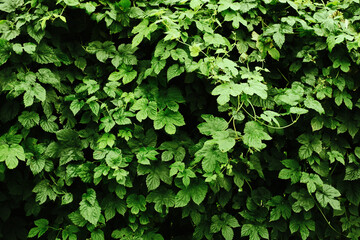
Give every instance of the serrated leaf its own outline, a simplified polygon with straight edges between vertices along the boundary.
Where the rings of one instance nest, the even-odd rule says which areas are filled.
[[[309,193],[314,193],[318,187],[316,186],[321,187],[323,186],[323,182],[319,176],[319,175],[311,173],[310,174],[306,173],[303,172],[301,176],[300,182],[303,183],[305,183],[307,186],[307,190],[308,188]]]
[[[131,209],[131,213],[136,214],[137,214],[141,211],[145,211],[146,209],[146,201],[144,196],[142,195],[131,194],[126,198],[127,207]]]
[[[180,64],[174,64],[168,68],[167,73],[167,80],[168,82],[172,79],[178,76],[184,72],[185,70],[185,68],[181,66],[178,65]]]
[[[323,184],[322,188],[318,191],[317,190],[315,195],[316,197],[321,206],[325,208],[329,203],[333,209],[340,210],[340,201],[334,198],[341,196],[340,192],[336,189],[330,185],[326,184]]]
[[[82,200],[81,200],[79,209],[82,217],[89,222],[94,225],[96,225],[100,218],[101,212],[101,208],[97,200],[96,199],[96,193],[94,189],[90,188],[86,190],[88,191],[82,195]]]
[[[161,213],[162,211],[162,206],[164,206],[168,208],[170,207],[174,207],[175,203],[175,195],[172,190],[163,188],[159,188],[149,193],[146,199],[148,202],[152,202],[155,203],[154,209],[158,212]]]
[[[105,240],[104,232],[100,229],[95,229],[95,230],[91,232],[91,239],[94,240]]]
[[[294,199],[298,200],[293,204],[292,208],[294,212],[298,213],[302,211],[303,208],[306,211],[308,211],[314,207],[315,205],[314,199],[312,197],[305,189],[301,189],[300,192],[295,192],[291,193],[291,195]]]
[[[47,198],[48,198],[53,201],[55,200],[57,195],[56,194],[51,186],[49,181],[47,180],[42,180],[34,187],[32,191],[35,193],[36,193],[36,200],[40,205],[46,202]]]
[[[70,109],[73,113],[75,115],[78,113],[85,104],[86,103],[82,100],[80,101],[77,99],[73,101],[70,105]]]
[[[221,163],[226,163],[228,159],[227,153],[223,152],[221,152],[218,146],[214,142],[208,141],[207,141],[200,150],[195,153],[195,157],[200,160],[202,159],[202,167],[205,172],[212,172],[216,169],[220,162]]]
[[[307,96],[304,102],[305,107],[312,109],[316,111],[321,114],[325,113],[325,111],[322,106],[320,102],[316,100],[312,97],[311,96]]]
[[[204,182],[200,181],[197,184],[193,183],[190,187],[190,195],[192,200],[198,205],[202,202],[203,202],[207,193],[208,187]]]
[[[356,165],[352,164],[347,166],[346,167],[344,180],[348,181],[352,181],[360,179],[360,168]]]
[[[178,207],[183,207],[185,206],[190,202],[191,198],[190,192],[186,190],[181,190],[176,194],[175,199],[175,205],[176,209]]]
[[[281,170],[278,175],[279,178],[282,179],[291,179],[291,184],[294,184],[300,181],[301,175],[301,169],[299,164],[296,160],[290,159],[286,159],[280,162],[288,168],[284,169],[281,169]]]
[[[225,131],[228,127],[228,124],[225,119],[217,117],[215,117],[212,115],[207,114],[201,116],[205,121],[204,123],[200,123],[198,126],[199,131],[203,134],[207,135],[208,136],[215,134],[217,132],[221,132]]]
[[[258,225],[248,224],[244,224],[241,229],[241,236],[249,236],[249,239],[252,240],[260,240],[260,235],[262,238],[269,239],[269,235],[268,231],[264,226]]]
[[[185,125],[184,119],[182,115],[178,112],[175,112],[168,109],[159,112],[154,120],[154,127],[156,130],[161,129],[165,127],[165,131],[169,134],[175,134],[176,132],[176,126],[181,126]]]
[[[72,222],[75,225],[81,227],[85,226],[87,222],[80,213],[79,211],[77,211],[70,213],[68,216],[68,217]]]
[[[23,147],[17,144],[13,144],[9,145],[8,144],[4,144],[0,146],[0,162],[5,162],[6,166],[10,169],[13,169],[17,167],[19,160],[24,161],[25,159],[25,155]]]
[[[279,31],[277,31],[273,36],[273,38],[275,42],[278,46],[281,49],[285,41],[285,35],[283,34]]]
[[[254,121],[250,121],[245,124],[243,140],[246,145],[255,149],[256,150],[260,151],[260,150],[265,148],[266,144],[261,141],[266,140],[271,140],[272,138],[265,132],[263,127],[259,123]]]
[[[31,170],[34,175],[38,174],[44,169],[46,162],[46,161],[44,157],[40,157],[36,158],[32,157],[27,160],[27,165],[29,165]]]
[[[60,83],[60,81],[54,73],[49,69],[45,68],[40,68],[42,69],[39,69],[36,75],[37,75],[38,80],[42,83],[47,84],[51,84],[55,85]]]
[[[225,83],[218,86],[214,88],[213,92],[212,90],[212,95],[219,95],[218,99],[217,97],[217,102],[221,105],[223,105],[228,102],[230,101],[230,96],[234,96],[235,97],[240,95],[244,90],[244,86],[240,84],[236,84],[236,83],[231,82],[229,83]]]
[[[26,128],[29,129],[39,124],[40,120],[39,114],[35,112],[33,112],[23,111],[21,115],[18,118],[19,122]]]

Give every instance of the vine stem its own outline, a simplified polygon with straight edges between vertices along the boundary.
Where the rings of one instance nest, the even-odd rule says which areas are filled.
[[[318,210],[319,210],[324,219],[330,228],[335,232],[341,236],[346,236],[344,235],[338,231],[332,226],[330,222],[325,215],[319,206],[317,202],[314,198],[312,194],[309,193],[312,198],[314,201]]]
[[[289,124],[285,126],[279,127],[272,126],[264,123],[258,120],[257,119],[257,118],[252,115],[243,107],[242,108],[249,116],[262,125],[273,129],[284,129],[289,127],[293,125],[297,122],[300,117],[299,113],[294,121]]]

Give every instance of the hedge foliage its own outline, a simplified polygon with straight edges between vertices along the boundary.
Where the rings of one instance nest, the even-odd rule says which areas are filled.
[[[0,221],[0,239],[40,238],[45,239],[134,239],[138,240],[187,239],[360,239],[359,205],[360,201],[360,104],[358,91],[360,74],[360,0],[309,1],[304,0],[99,0],[0,0]]]

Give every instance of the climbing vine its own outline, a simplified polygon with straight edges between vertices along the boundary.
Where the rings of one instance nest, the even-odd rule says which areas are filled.
[[[0,239],[134,239],[141,240],[184,239],[360,239],[359,205],[360,201],[360,148],[359,144],[360,110],[358,87],[360,56],[360,0],[315,1],[301,0],[98,0],[0,0]]]

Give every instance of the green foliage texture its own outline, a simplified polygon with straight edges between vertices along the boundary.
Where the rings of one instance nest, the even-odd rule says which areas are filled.
[[[27,0],[0,0],[0,238],[9,240],[30,238],[64,240],[87,239],[161,240],[174,239],[251,239],[360,239],[360,234],[360,99],[358,88],[360,84],[360,0],[311,1],[307,0]]]

